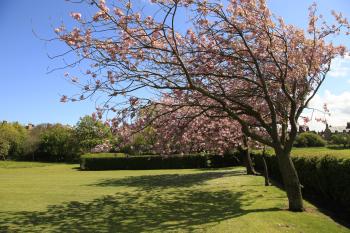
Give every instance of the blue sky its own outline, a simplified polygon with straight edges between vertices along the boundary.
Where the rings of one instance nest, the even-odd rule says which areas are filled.
[[[66,50],[65,46],[60,43],[48,43],[41,40],[33,34],[33,29],[40,38],[50,38],[54,36],[53,30],[62,21],[69,27],[74,23],[68,13],[77,11],[85,13],[92,10],[85,5],[74,4],[61,0],[0,0],[0,26],[1,30],[0,43],[0,120],[17,121],[25,124],[29,123],[58,122],[68,124],[75,124],[82,115],[93,113],[95,105],[95,100],[63,104],[59,102],[60,94],[67,94],[74,93],[75,88],[63,78],[64,71],[56,71],[47,75],[48,67],[55,68],[62,64],[62,60],[50,60],[46,54],[55,54]],[[335,125],[345,124],[350,118],[350,58],[334,61],[333,69],[318,95],[313,102],[314,107],[321,108],[324,102],[328,103],[332,116],[327,120]],[[308,0],[295,0],[291,1],[269,0],[269,5],[273,12],[284,17],[286,22],[295,24],[301,27],[305,27],[307,19],[307,7],[314,1]],[[343,12],[349,19],[350,13],[350,2],[346,0],[318,0],[319,12],[327,16],[332,9]],[[349,38],[343,38],[341,43],[350,45]],[[147,0],[139,0],[143,3]]]

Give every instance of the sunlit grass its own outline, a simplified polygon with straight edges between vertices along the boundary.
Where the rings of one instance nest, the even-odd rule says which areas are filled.
[[[308,148],[293,148],[291,152],[292,156],[304,156],[317,157],[330,156],[340,158],[350,158],[350,149],[339,148],[333,149],[335,148],[321,147],[312,147]],[[274,154],[273,148],[269,148],[265,151],[269,154]],[[253,150],[253,152],[257,153],[261,153],[261,150]]]
[[[11,168],[9,169],[18,168],[28,168],[39,167],[50,166],[54,164],[55,163],[50,163],[32,162],[28,162],[22,161],[24,162],[14,161],[0,161],[0,168]]]
[[[343,148],[337,149],[333,149],[325,147],[317,147],[315,148],[293,148],[292,153],[293,156],[326,156],[326,155],[345,158],[350,158],[350,149],[341,149]]]

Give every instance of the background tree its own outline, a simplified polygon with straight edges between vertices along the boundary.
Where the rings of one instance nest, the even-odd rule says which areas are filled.
[[[156,143],[156,136],[154,128],[151,126],[143,127],[138,128],[132,125],[123,126],[119,129],[115,129],[116,137],[117,139],[115,143],[116,147],[116,150],[129,154],[135,155],[148,154],[155,154],[154,146]]]
[[[111,139],[112,137],[112,133],[110,127],[106,125],[100,121],[95,119],[91,116],[86,116],[82,118],[81,118],[79,122],[77,124],[74,130],[74,137],[75,139],[82,151],[87,152],[89,152],[91,149],[100,144],[103,144],[106,139]]]
[[[16,123],[4,123],[0,124],[0,136],[5,146],[5,144],[9,144],[8,157],[10,157],[16,159],[20,158],[23,154],[24,150],[24,143],[27,136],[27,131],[23,126],[18,123],[14,122]]]
[[[344,149],[347,145],[350,145],[350,135],[349,135],[345,133],[336,133],[331,136],[331,142],[336,145],[343,145]]]
[[[55,30],[60,40],[64,41],[79,57],[78,61],[68,65],[77,65],[85,61],[90,63],[92,70],[86,70],[88,81],[66,75],[83,90],[77,97],[62,96],[62,101],[84,99],[100,91],[106,98],[104,104],[97,109],[100,114],[106,110],[116,111],[117,118],[133,117],[135,111],[155,102],[154,95],[168,93],[176,98],[177,92],[184,92],[190,96],[185,105],[215,110],[223,116],[239,122],[243,133],[254,140],[274,148],[289,201],[289,210],[303,211],[301,188],[298,176],[290,157],[290,152],[297,134],[297,121],[304,109],[314,96],[325,79],[333,58],[344,55],[346,48],[332,44],[333,36],[348,28],[348,23],[341,14],[333,13],[335,17],[335,25],[330,25],[317,15],[315,5],[310,7],[309,20],[307,31],[285,23],[283,19],[272,14],[264,0],[242,0],[228,1],[223,4],[214,1],[180,0],[153,0],[155,12],[146,15],[133,5],[131,1],[118,1],[111,10],[104,0],[97,1],[87,1],[97,8],[97,12],[91,16],[71,13],[79,26],[69,32],[63,25]],[[180,30],[177,23],[179,19],[177,13],[186,8],[192,13],[188,23],[183,25]],[[148,98],[138,90],[143,89],[152,89],[154,96]],[[174,104],[175,109],[180,106]]]
[[[295,144],[296,147],[323,147],[326,145],[326,141],[319,135],[315,133],[311,132],[305,132],[300,134],[296,137]]]
[[[24,142],[24,148],[23,159],[28,160],[37,160],[36,156],[39,152],[39,149],[41,141],[41,135],[53,125],[50,124],[39,124],[29,130],[26,138]]]
[[[57,124],[48,128],[40,134],[40,141],[37,153],[41,156],[41,160],[60,162],[65,161],[65,162],[77,160],[76,155],[77,153],[75,143],[73,140],[73,129],[69,128],[69,127]]]
[[[10,149],[10,143],[6,140],[4,138],[0,138],[0,155],[3,160],[7,160],[6,159],[8,156]]]

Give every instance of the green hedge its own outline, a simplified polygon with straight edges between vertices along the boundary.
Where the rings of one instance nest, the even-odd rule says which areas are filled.
[[[89,154],[81,156],[81,162],[80,166],[82,170],[133,170],[156,169],[176,169],[199,168],[216,168],[223,167],[236,166],[239,164],[237,158],[233,155],[227,155],[223,156],[217,155],[184,155],[182,156],[178,155],[166,156],[168,157],[152,155],[146,156],[128,156],[124,154],[115,154],[107,153],[105,154]]]
[[[218,168],[227,167],[238,166],[241,164],[238,158],[235,154],[226,154],[222,155],[208,155],[208,167],[213,168]]]
[[[350,158],[339,157],[327,155],[321,156],[303,156],[293,155],[292,159],[297,170],[301,184],[303,185],[303,189],[302,189],[304,196],[310,197],[314,200],[322,202],[322,204],[350,213]],[[280,173],[277,159],[275,155],[268,154],[266,158],[270,176],[274,179],[282,183],[282,178]],[[251,155],[253,157],[256,169],[263,170],[262,156],[258,152]]]
[[[123,158],[128,156],[127,154],[123,153],[88,153],[81,156],[82,159],[89,158],[114,158],[119,157]]]

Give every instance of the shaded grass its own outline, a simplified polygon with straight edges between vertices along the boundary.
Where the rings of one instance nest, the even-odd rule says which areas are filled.
[[[314,232],[350,232],[349,230],[335,223],[328,217],[322,214],[314,207],[307,203],[307,212],[301,213],[293,213],[286,210],[287,200],[284,192],[275,187],[264,187],[262,177],[243,175],[244,168],[200,170],[191,169],[185,170],[106,171],[86,172],[75,170],[73,165],[61,165],[34,167],[30,169],[0,169],[0,232],[168,232]]]
[[[132,187],[136,187],[141,188],[148,191],[148,190],[161,189],[175,187],[191,187],[195,185],[200,185],[206,182],[211,180],[231,176],[237,176],[246,174],[243,170],[239,170],[227,171],[227,170],[224,172],[207,172],[191,174],[172,174],[152,175],[131,177],[127,177],[122,179],[107,179],[93,185],[105,187],[112,186],[121,187],[119,186]]]

